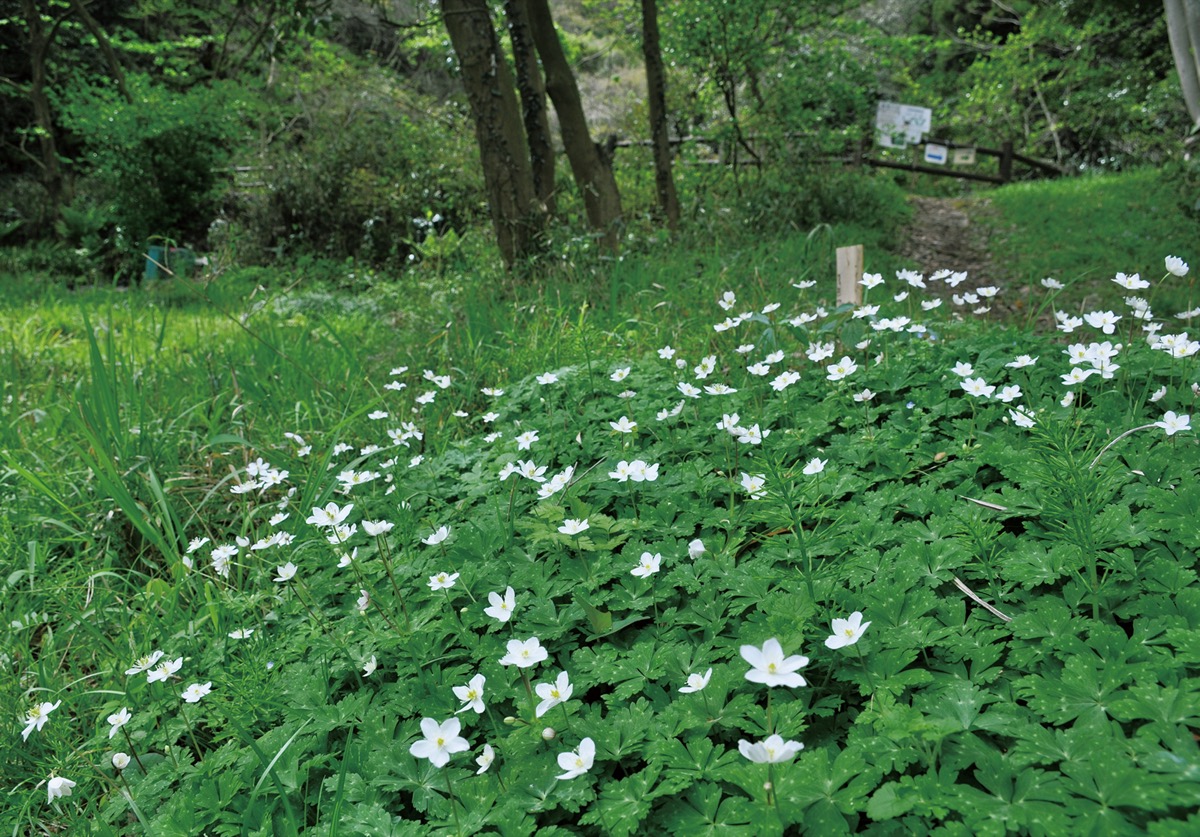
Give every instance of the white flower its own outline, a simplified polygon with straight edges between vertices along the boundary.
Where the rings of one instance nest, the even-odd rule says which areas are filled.
[[[48,803],[52,803],[57,798],[71,796],[73,789],[77,783],[64,777],[55,776],[51,776],[47,783]]]
[[[1009,410],[1009,415],[1014,424],[1023,428],[1030,428],[1035,426],[1035,421],[1032,415],[1023,408],[1019,407],[1014,410]]]
[[[107,721],[110,725],[109,738],[112,739],[122,727],[130,721],[132,716],[128,708],[123,707],[116,713],[112,714],[107,717]]]
[[[740,478],[741,485],[750,495],[752,499],[758,499],[765,495],[765,474],[753,475],[743,471]]]
[[[454,573],[447,573],[443,571],[429,577],[428,587],[434,591],[453,588],[460,574],[456,572]]]
[[[480,775],[487,771],[495,760],[495,751],[488,743],[483,746],[482,754],[476,759],[476,763],[480,768],[476,771],[476,775]]]
[[[651,465],[642,460],[638,459],[629,463],[629,480],[636,482],[653,482],[657,480],[659,464],[657,463]]]
[[[739,740],[739,752],[746,758],[752,762],[773,764],[791,761],[798,752],[805,747],[802,743],[791,740],[785,741],[779,734],[773,734],[763,741],[752,743],[745,740]]]
[[[394,524],[388,521],[375,521],[363,520],[362,527],[366,534],[372,536],[378,536],[386,533],[394,528]]]
[[[669,345],[667,345],[662,348],[658,349],[657,353],[660,358],[665,360],[669,360],[673,358],[676,352],[676,350]]]
[[[122,752],[115,752],[111,758],[111,762],[117,771],[124,770],[130,764],[131,760],[130,756],[126,753]]]
[[[689,675],[687,679],[686,685],[679,688],[680,693],[692,693],[701,691],[707,686],[711,677],[713,669],[710,667],[703,675],[695,673]]]
[[[1123,273],[1117,273],[1115,277],[1111,281],[1128,290],[1142,290],[1150,287],[1150,282],[1140,279],[1139,274],[1135,273],[1131,275],[1127,275]]]
[[[610,379],[614,382],[621,382],[631,373],[631,367],[624,367],[616,370],[610,375]]]
[[[1150,403],[1155,403],[1162,399],[1167,394],[1167,387],[1164,385],[1155,391],[1149,398]]]
[[[652,554],[648,552],[643,552],[636,567],[630,573],[635,576],[645,578],[657,573],[660,569],[662,556],[658,553]]]
[[[757,423],[748,428],[737,428],[736,432],[736,436],[739,442],[752,445],[757,445],[761,444],[764,438],[772,432],[768,429],[762,430]]]
[[[528,430],[516,437],[515,440],[518,445],[518,450],[530,450],[531,446],[539,440],[539,431],[535,430]]]
[[[255,628],[240,628],[228,633],[228,638],[239,639],[245,639],[250,637],[254,632]]]
[[[1191,429],[1190,422],[1190,415],[1184,414],[1177,415],[1174,411],[1167,411],[1164,415],[1162,420],[1155,422],[1155,426],[1165,429],[1166,435],[1171,436],[1178,432]]]
[[[566,535],[575,535],[587,530],[590,525],[588,519],[565,519],[562,525],[558,529],[559,532]]]
[[[960,377],[969,377],[974,375],[973,365],[967,362],[957,362],[952,372]]]
[[[862,391],[852,396],[854,401],[860,403],[865,403],[871,401],[875,396],[876,393],[867,388]]]
[[[453,693],[464,704],[455,714],[470,710],[482,715],[485,709],[483,697],[486,678],[481,674],[476,673],[471,679],[466,686],[456,686],[452,688]]]
[[[40,732],[48,720],[49,714],[61,705],[61,700],[55,703],[43,702],[38,704],[30,708],[26,714],[26,726],[22,733],[22,739],[27,740],[29,736],[35,729]]]
[[[856,363],[848,357],[844,355],[839,362],[826,367],[828,372],[827,379],[831,381],[836,381],[844,379],[855,372],[858,368]]]
[[[1040,284],[1044,287],[1051,290],[1061,290],[1065,287],[1062,283],[1055,279],[1048,277],[1041,280]]]
[[[552,708],[570,699],[573,693],[573,688],[569,680],[568,674],[564,671],[559,673],[554,683],[540,683],[535,686],[535,692],[541,700],[535,710],[535,716],[539,718]]]
[[[559,380],[557,374],[550,372],[549,372],[536,376],[536,380],[539,385],[547,385],[555,383]]]
[[[784,656],[781,645],[777,639],[769,638],[761,649],[751,645],[741,645],[740,652],[743,659],[751,665],[751,669],[746,675],[745,679],[771,687],[776,686],[801,687],[806,685],[806,680],[796,671],[808,664],[810,658],[800,655]]]
[[[701,390],[697,387],[687,382],[680,382],[677,384],[677,388],[684,396],[692,398],[700,398]]]
[[[191,703],[197,703],[204,697],[211,692],[212,684],[210,681],[203,684],[195,683],[187,687],[181,694],[182,699],[186,702]]]
[[[856,644],[863,635],[871,623],[862,621],[863,613],[856,611],[847,619],[836,618],[832,620],[832,635],[826,638],[825,645],[832,650]]]
[[[520,668],[529,668],[548,658],[548,651],[540,645],[540,641],[536,636],[524,641],[516,640],[508,640],[506,648],[506,653],[499,661],[502,666],[514,665]]]
[[[484,609],[484,613],[502,624],[507,623],[512,617],[515,606],[515,593],[513,587],[507,587],[503,596],[495,592],[489,592],[488,597],[490,606]]]
[[[181,656],[173,660],[165,660],[155,667],[147,671],[147,682],[152,683],[161,681],[165,681],[181,669],[183,660]]]
[[[131,676],[147,670],[154,666],[165,654],[160,650],[155,650],[150,654],[135,660],[133,666],[125,671],[125,674]]]
[[[1101,329],[1104,334],[1113,334],[1115,330],[1115,325],[1122,318],[1111,311],[1095,311],[1084,314],[1083,319],[1090,327]]]
[[[378,664],[376,655],[372,654],[368,661],[363,665],[363,677],[369,677],[377,670]]]
[[[294,578],[297,572],[298,568],[293,562],[289,561],[285,565],[277,566],[277,575],[273,580],[278,583],[285,583]]]
[[[781,391],[800,380],[800,373],[789,370],[780,374],[769,383],[774,391]]]
[[[1012,385],[1003,387],[998,394],[993,395],[995,399],[1004,403],[1010,403],[1023,395],[1020,386],[1016,385]]]
[[[423,718],[420,724],[424,739],[413,743],[410,747],[410,754],[417,758],[428,759],[434,767],[443,768],[455,753],[466,751],[470,748],[469,742],[459,735],[462,723],[455,716],[440,724],[432,718]]]
[[[995,387],[986,383],[983,378],[966,378],[961,383],[962,389],[968,394],[975,397],[990,397],[994,391]]]
[[[1174,256],[1167,256],[1165,259],[1165,268],[1168,272],[1177,277],[1185,276],[1189,270],[1189,266],[1181,258]]]
[[[693,539],[688,545],[688,550],[689,558],[694,560],[706,552],[705,544],[699,539]]]
[[[425,538],[421,538],[421,542],[427,545],[432,546],[439,544],[447,539],[450,533],[450,529],[447,525],[442,525]]]
[[[593,767],[595,755],[595,744],[592,738],[586,737],[581,742],[578,750],[573,752],[561,753],[557,756],[558,765],[565,772],[555,777],[561,780],[569,780],[585,774]]]
[[[637,423],[622,415],[618,421],[614,422],[610,421],[609,423],[613,430],[620,433],[633,433],[637,428]]]
[[[1033,366],[1037,362],[1038,358],[1025,354],[1017,357],[1016,359],[1009,363],[1005,364],[1006,367],[1015,369]]]
[[[884,281],[881,274],[872,274],[864,273],[862,278],[859,283],[861,285],[866,289],[870,289],[878,286],[884,284]]]
[[[806,475],[813,475],[821,473],[824,469],[828,460],[824,460],[817,458],[813,458],[804,466],[803,473]]]
[[[360,595],[356,602],[356,608],[360,614],[365,614],[369,606],[370,601],[369,594],[366,590],[360,588]]]

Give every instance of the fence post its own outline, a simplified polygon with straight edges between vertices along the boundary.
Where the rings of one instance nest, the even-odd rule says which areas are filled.
[[[849,302],[858,308],[862,303],[862,287],[859,283],[863,275],[864,249],[861,245],[836,248],[837,287],[836,303],[838,307]]]
[[[1002,153],[1000,158],[999,167],[999,175],[1004,183],[1010,182],[1012,178],[1013,158],[1013,143],[1010,141],[1005,141],[1001,146]]]

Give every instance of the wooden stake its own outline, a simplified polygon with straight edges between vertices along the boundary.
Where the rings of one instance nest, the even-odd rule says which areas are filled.
[[[836,301],[838,306],[849,303],[858,308],[862,303],[862,287],[859,283],[863,276],[864,250],[862,244],[853,246],[837,248],[836,254],[837,270],[837,292]]]

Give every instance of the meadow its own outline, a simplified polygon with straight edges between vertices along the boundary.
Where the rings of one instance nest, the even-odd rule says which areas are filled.
[[[0,346],[0,548],[5,559],[0,732],[0,831],[15,834],[709,834],[1191,834],[1200,826],[1200,725],[1199,452],[1190,419],[1200,396],[1194,258],[1175,235],[1154,254],[1075,250],[1059,274],[1004,282],[945,269],[925,276],[870,250],[861,306],[835,306],[828,250],[863,233],[841,228],[722,247],[674,244],[555,273],[556,282],[518,285],[452,261],[347,289],[243,269],[128,288],[64,288],[51,277],[6,277]]]

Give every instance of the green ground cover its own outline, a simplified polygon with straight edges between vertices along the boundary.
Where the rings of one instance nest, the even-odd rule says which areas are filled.
[[[838,227],[770,242],[648,247],[617,262],[574,263],[534,290],[452,261],[342,292],[295,275],[232,270],[206,283],[65,291],[45,277],[7,277],[0,316],[0,552],[5,558],[0,733],[0,831],[100,834],[714,833],[1191,833],[1200,799],[1197,538],[1199,453],[1190,423],[1200,382],[1194,336],[1159,300],[1191,294],[1195,274],[1168,274],[1162,263],[1177,242],[1132,257],[1084,247],[1065,270],[1102,294],[1116,271],[1142,272],[1150,318],[1096,311],[1069,334],[988,312],[989,277],[896,277],[894,259],[874,249],[864,308],[834,307],[828,250],[864,233]],[[1036,285],[1028,298],[1056,310],[1055,292]]]

